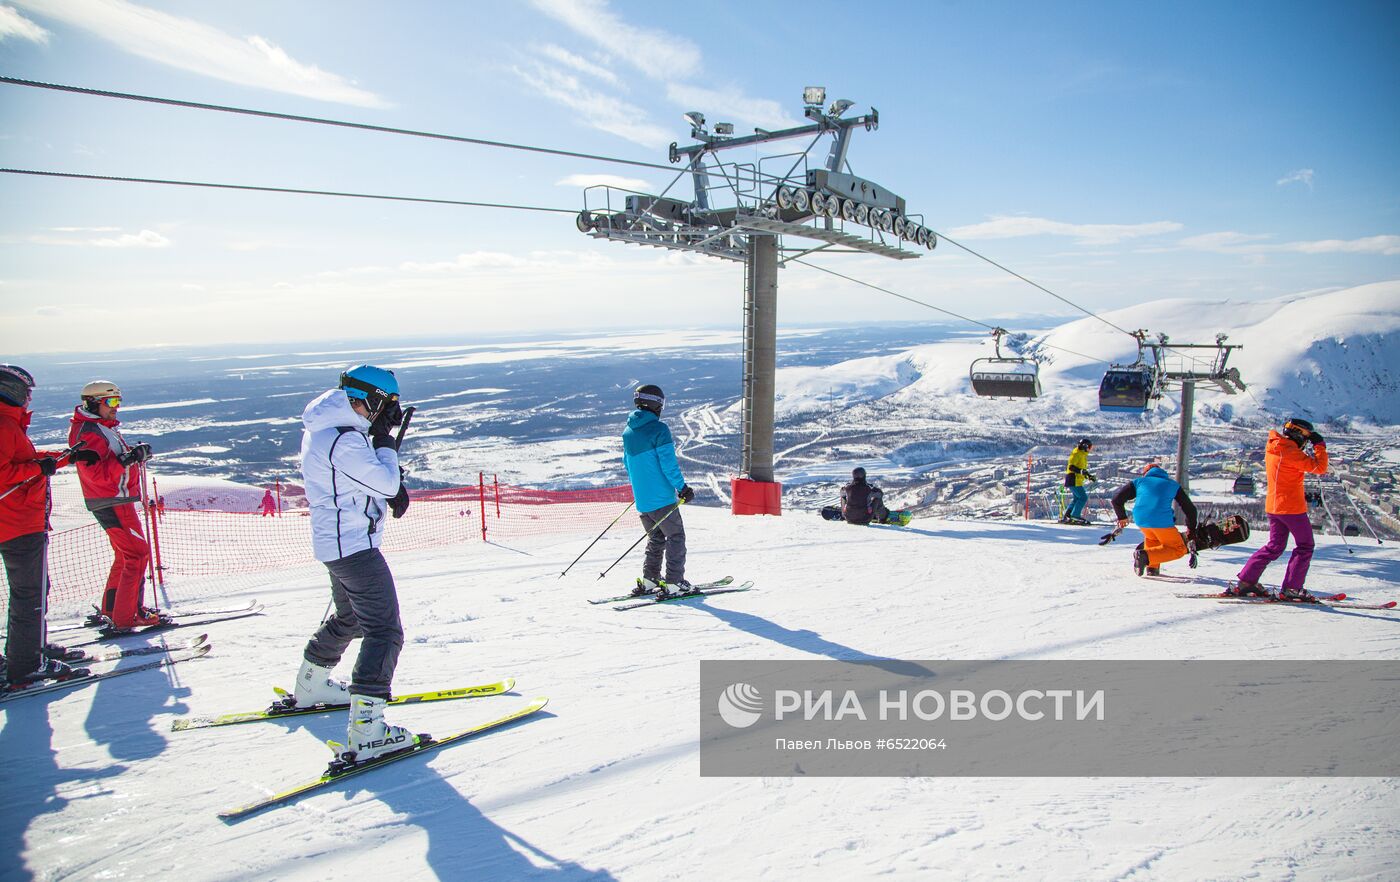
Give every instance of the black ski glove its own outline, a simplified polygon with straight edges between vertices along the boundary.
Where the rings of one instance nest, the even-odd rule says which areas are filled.
[[[373,422],[370,429],[370,435],[391,435],[393,430],[402,423],[403,411],[398,401],[393,401],[385,406]]]
[[[403,480],[405,473],[401,466],[400,471],[401,484],[396,495],[388,500],[388,504],[391,510],[393,518],[397,519],[402,517],[409,507],[410,502],[407,490]]]
[[[141,443],[136,445],[124,454],[118,457],[119,463],[124,466],[129,466],[135,463],[140,463],[149,460],[151,453],[150,445],[145,443]]]
[[[695,494],[693,489],[688,485],[684,485],[678,493],[678,497],[682,503],[690,503],[694,498]]]
[[[56,473],[58,466],[58,460],[51,456],[44,456],[34,460],[38,466],[43,477],[50,477]]]
[[[94,465],[100,461],[100,454],[96,451],[85,449],[81,449],[73,452],[69,455],[70,462],[86,465]]]
[[[1325,446],[1325,442],[1323,438],[1320,434],[1313,432],[1309,437],[1309,439],[1314,446]]]
[[[1096,482],[1097,480],[1096,476],[1093,473],[1086,470],[1083,474],[1086,479],[1090,482]]]
[[[373,434],[371,437],[372,444],[374,449],[389,448],[393,449],[397,451],[397,446],[393,437],[386,432],[382,434]]]

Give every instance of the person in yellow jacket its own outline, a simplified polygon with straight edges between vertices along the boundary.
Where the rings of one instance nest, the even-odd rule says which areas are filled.
[[[1060,520],[1063,523],[1082,525],[1089,523],[1083,517],[1084,509],[1089,499],[1084,484],[1096,481],[1095,475],[1087,469],[1089,452],[1093,446],[1092,439],[1084,438],[1077,443],[1067,462],[1064,486],[1070,490],[1072,495],[1072,502]]]

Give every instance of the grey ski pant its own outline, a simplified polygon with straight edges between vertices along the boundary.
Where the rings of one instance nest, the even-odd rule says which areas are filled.
[[[0,544],[0,549],[9,585],[8,626],[6,646],[7,675],[12,682],[19,682],[38,669],[46,636],[45,616],[48,585],[47,551],[48,535],[44,531],[20,536]]]
[[[654,580],[660,578],[663,556],[665,560],[665,582],[677,582],[684,578],[686,555],[686,539],[679,504],[673,504],[657,510],[639,513],[642,524],[648,533],[643,570],[643,576]]]
[[[362,643],[353,669],[350,693],[389,699],[393,674],[403,642],[403,635],[395,586],[391,571],[378,548],[365,550],[325,564],[330,576],[334,612],[320,627],[304,649],[305,660],[324,667],[335,667],[354,637],[362,637]]]

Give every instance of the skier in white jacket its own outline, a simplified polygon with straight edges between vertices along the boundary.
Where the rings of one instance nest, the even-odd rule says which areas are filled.
[[[383,716],[403,638],[394,579],[379,548],[386,513],[400,518],[409,505],[392,431],[402,422],[398,382],[391,371],[362,364],[343,372],[339,387],[319,395],[303,411],[302,473],[310,509],[314,554],[329,570],[334,611],[306,645],[293,696],[296,707],[350,704],[346,749],[357,762],[414,746],[420,739],[402,727],[385,724]],[[349,685],[330,676],[352,639],[363,638]]]

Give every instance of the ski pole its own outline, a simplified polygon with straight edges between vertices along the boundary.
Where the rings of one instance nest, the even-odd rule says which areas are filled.
[[[559,578],[563,578],[572,567],[574,565],[619,521],[624,514],[631,509],[636,501],[632,501],[628,505],[579,555],[560,574]]]
[[[1123,530],[1123,527],[1119,526],[1109,533],[1106,534],[1101,537],[1098,543],[1101,546],[1106,545],[1116,540]]]
[[[14,492],[33,483],[44,476],[40,473],[17,484],[0,494],[0,500],[2,500]],[[86,441],[79,440],[70,447],[60,453],[55,459],[60,460],[69,457],[75,452],[85,447]]]
[[[1349,554],[1354,553],[1344,534],[1326,502],[1325,494],[1322,488],[1320,479],[1318,482],[1318,498],[1334,529],[1341,538]]]
[[[1373,527],[1366,518],[1363,511],[1355,499],[1344,488],[1344,495],[1351,505],[1364,525],[1375,539],[1379,545],[1384,544]]]
[[[606,574],[626,557],[633,550],[668,518],[673,514],[678,511],[683,502],[678,501],[667,514],[660,519],[653,527],[649,529],[631,546],[616,560],[606,569],[600,573],[598,579],[602,579]]]

